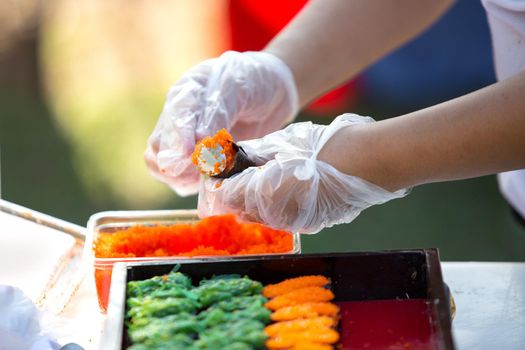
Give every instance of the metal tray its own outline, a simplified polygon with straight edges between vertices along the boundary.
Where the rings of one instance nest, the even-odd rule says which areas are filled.
[[[197,210],[148,210],[146,211],[107,211],[97,213],[91,216],[87,224],[87,234],[86,243],[84,249],[84,258],[86,262],[94,268],[99,305],[102,312],[106,312],[107,300],[111,283],[111,273],[114,263],[122,262],[171,261],[174,259],[185,259],[185,257],[144,257],[122,258],[98,258],[94,256],[93,249],[93,244],[96,240],[99,232],[108,233],[126,229],[133,226],[138,225],[154,226],[157,225],[171,225],[179,223],[193,223],[200,220],[197,214]],[[293,249],[285,254],[299,254],[301,250],[300,234],[294,232],[293,237]],[[235,255],[229,256],[198,256],[199,259],[209,258],[216,260],[228,260],[240,257]],[[252,256],[275,255],[281,254],[258,254],[256,255],[242,255],[243,257]]]
[[[111,350],[124,349],[130,345],[124,325],[125,310],[126,281],[141,280],[168,273],[177,264],[181,265],[179,271],[190,275],[193,280],[210,277],[215,274],[236,273],[249,276],[265,284],[278,282],[286,278],[309,274],[322,274],[331,278],[336,301],[344,301],[425,299],[429,302],[432,314],[432,326],[435,331],[438,349],[449,350],[455,349],[451,333],[451,323],[450,304],[446,286],[443,282],[437,249],[416,249],[412,250],[321,254],[269,256],[257,258],[240,258],[228,261],[212,260],[180,260],[169,262],[116,263],[113,273],[108,314],[100,348]]]
[[[47,227],[71,236],[75,239],[74,246],[57,268],[47,282],[44,295],[34,302],[40,309],[44,309],[58,315],[67,305],[81,283],[85,275],[85,267],[82,261],[82,254],[84,242],[86,235],[86,228],[24,207],[7,201],[0,199],[0,212],[19,218],[33,222],[38,225]]]
[[[152,210],[130,211],[107,211],[97,213],[91,216],[87,224],[87,234],[84,254],[87,260],[96,263],[130,262],[160,260],[172,260],[174,257],[160,257],[156,258],[146,257],[136,257],[127,259],[123,258],[98,258],[94,257],[92,248],[97,236],[98,232],[112,232],[125,229],[137,225],[172,225],[178,223],[193,223],[200,220],[197,214],[197,210],[191,209],[189,210]],[[293,249],[286,254],[299,254],[301,250],[300,234],[294,232],[293,237]]]

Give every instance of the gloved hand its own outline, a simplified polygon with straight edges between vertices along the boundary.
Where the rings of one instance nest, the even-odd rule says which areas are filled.
[[[0,285],[0,349],[5,350],[15,349],[20,350],[57,350],[61,347],[54,341],[49,333],[40,327],[45,324],[42,321],[42,314],[28,297],[18,288],[6,285]]]
[[[395,198],[400,198],[407,194],[408,190],[389,192],[360,178],[344,174],[325,162],[316,159],[318,154],[328,140],[338,131],[353,124],[373,122],[372,118],[349,114],[345,114],[338,117],[328,126],[313,124],[309,122],[292,124],[284,129],[268,135],[262,138],[238,143],[254,161],[262,166],[249,168],[223,181],[206,177],[200,190],[198,208],[200,217],[232,212],[247,220],[261,222],[274,228],[303,233],[315,233],[326,227],[330,227],[336,224],[351,222],[363,210],[375,204],[380,204]]]
[[[180,195],[188,195],[198,192],[199,173],[191,161],[191,155],[197,141],[208,135],[212,135],[220,129],[225,128],[231,133],[235,140],[242,140],[259,137],[276,130],[292,120],[298,110],[298,94],[291,71],[280,59],[270,54],[261,52],[251,52],[241,53],[229,51],[217,58],[206,60],[188,71],[170,90],[158,123],[149,139],[145,157],[148,168],[153,176],[168,184]]]

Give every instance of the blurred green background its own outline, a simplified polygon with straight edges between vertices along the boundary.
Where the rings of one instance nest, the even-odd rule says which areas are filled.
[[[83,3],[57,0],[48,2],[26,1],[14,6],[7,2],[0,6],[0,125],[1,198],[84,226],[92,213],[105,210],[195,208],[196,197],[180,198],[148,175],[141,156],[160,111],[168,88],[187,68],[205,58],[214,56],[228,48],[227,1],[200,2],[182,1],[159,1],[152,7],[149,2],[97,1]],[[352,223],[327,229],[316,235],[303,236],[303,252],[323,252],[438,247],[443,260],[525,260],[525,229],[516,222],[498,191],[495,175],[476,179],[416,187],[406,198],[368,209]],[[420,70],[414,69],[420,82],[399,82],[400,87],[410,90],[407,103],[402,96],[385,96],[384,92],[398,89],[378,85],[378,76],[392,82],[402,70],[399,65],[405,53],[424,49],[428,42],[436,43],[435,35],[447,36],[438,26],[409,46],[374,67],[356,80],[345,103],[334,108],[306,111],[298,119],[327,123],[341,111],[350,111],[380,119],[397,115],[485,86],[487,82],[465,78],[458,88],[457,70],[465,74],[474,65],[451,57],[452,63],[435,69],[444,82],[429,84],[432,62],[415,55],[421,64]],[[469,38],[456,39],[459,46],[474,45]],[[484,46],[489,40],[485,21],[481,25],[485,31]],[[491,64],[490,52],[485,51],[487,63]],[[440,69],[448,69],[451,75],[442,74]],[[451,16],[461,16],[455,9]]]

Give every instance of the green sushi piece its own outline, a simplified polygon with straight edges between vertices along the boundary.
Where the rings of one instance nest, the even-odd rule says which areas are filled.
[[[183,349],[192,350],[221,350],[225,349],[232,350],[254,350],[254,347],[246,343],[242,342],[224,343],[220,343],[220,342],[212,344],[208,342],[202,342],[198,341],[189,347]]]
[[[216,304],[201,312],[198,316],[198,318],[202,323],[204,327],[211,327],[223,323],[247,319],[256,320],[265,324],[269,323],[270,319],[271,311],[258,303],[253,303],[242,309],[231,311],[221,308]],[[230,301],[234,302],[238,298],[234,298]]]
[[[179,334],[183,334],[192,338],[192,335],[195,335],[204,330],[201,324],[197,319],[195,315],[185,313],[181,315],[172,315],[161,318],[151,319],[145,324],[137,325],[128,331],[129,336],[133,343],[143,343],[148,341],[148,339],[153,339],[156,341],[162,341],[166,342],[171,340],[175,336]]]
[[[133,323],[142,318],[162,317],[183,312],[189,313],[193,313],[199,308],[199,303],[194,300],[186,298],[171,298],[158,299],[146,297],[142,298],[134,298],[128,299],[128,305],[129,309],[126,316]]]
[[[203,307],[206,307],[214,303],[230,299],[235,296],[247,296],[261,293],[263,287],[261,283],[250,279],[247,277],[240,277],[228,278],[214,277],[212,279],[201,281],[200,285],[194,291]]]
[[[154,277],[148,280],[127,282],[127,302],[126,323],[128,335],[132,345],[127,349],[134,350],[179,349],[198,350],[230,349],[235,350],[263,349],[266,338],[264,327],[270,320],[271,311],[263,306],[268,301],[261,293],[263,287],[261,283],[239,275],[220,275],[201,280],[198,287],[193,287],[189,277],[179,272],[172,272],[167,275]]]
[[[164,276],[158,276],[142,281],[131,281],[127,283],[127,297],[140,297],[148,295],[155,292],[176,290],[181,293],[184,290],[189,290],[192,286],[191,278],[179,272],[172,272]]]
[[[233,298],[229,300],[226,300],[215,303],[212,307],[221,309],[228,312],[250,308],[259,307],[264,307],[264,304],[269,300],[260,294],[256,294],[249,296],[241,296]]]
[[[244,343],[249,345],[255,349],[263,349],[265,341],[267,337],[264,332],[265,325],[261,322],[249,319],[245,319],[232,322],[220,324],[207,329],[199,334],[199,339],[194,343],[197,348],[208,349],[229,349],[231,344],[238,343]]]
[[[128,350],[150,350],[183,349],[191,349],[193,342],[194,344],[195,339],[190,336],[190,335],[179,333],[173,335],[168,339],[153,338],[149,338],[141,343],[136,343],[131,346],[126,349]]]
[[[219,275],[215,275],[208,279],[202,279],[199,283],[199,285],[202,285],[219,280],[230,280],[242,278],[243,277],[239,274],[223,274]]]

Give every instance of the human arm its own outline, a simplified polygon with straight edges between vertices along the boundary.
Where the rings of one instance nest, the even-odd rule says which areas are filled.
[[[312,0],[303,9],[267,46],[264,51],[273,54],[285,62],[292,71],[298,91],[300,106],[303,106],[326,91],[350,79],[372,63],[414,37],[432,24],[452,4],[453,0],[411,0],[389,1],[335,0]]]
[[[358,125],[343,129],[328,141],[319,154],[318,159],[327,162],[342,172],[360,177],[388,190],[395,190],[427,183],[468,178],[517,169],[525,168],[525,71],[513,77],[464,96],[421,110],[409,114],[375,123]]]
[[[407,188],[425,183],[473,177],[525,167],[525,71],[514,77],[454,100],[400,117],[374,123],[372,119],[349,114],[340,116],[328,126],[305,123],[298,123],[260,139],[239,143],[260,166],[250,168],[220,183],[212,179],[205,179],[199,195],[199,214],[204,216],[233,211],[244,219],[262,222],[277,228],[306,233],[311,233],[336,224],[350,222],[365,208],[407,195]]]
[[[260,137],[280,128],[292,120],[301,106],[330,88],[350,78],[382,55],[392,50],[424,29],[442,13],[452,0],[355,1],[351,0],[315,0],[307,4],[303,11],[268,46],[264,52],[227,52],[217,58],[204,61],[188,71],[170,90],[160,118],[148,141],[144,158],[152,176],[168,184],[180,195],[196,193],[199,177],[191,162],[190,157],[196,142],[224,127],[238,140]]]

